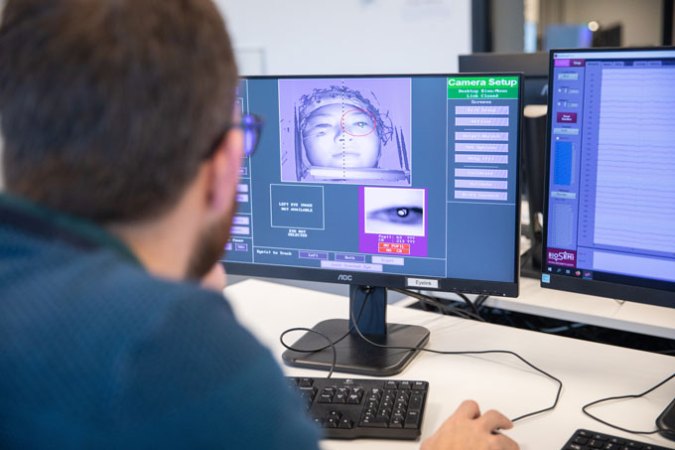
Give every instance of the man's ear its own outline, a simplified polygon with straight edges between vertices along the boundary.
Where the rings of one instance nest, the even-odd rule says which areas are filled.
[[[208,181],[208,203],[209,208],[220,214],[227,212],[233,207],[236,199],[236,194],[243,154],[243,134],[241,130],[236,129],[232,129],[224,135],[218,147],[208,163],[210,166]]]

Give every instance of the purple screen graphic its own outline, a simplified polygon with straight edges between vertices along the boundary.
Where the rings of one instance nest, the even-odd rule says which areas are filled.
[[[404,78],[303,78],[279,80],[280,152],[281,178],[283,182],[337,182],[347,184],[364,184],[406,186],[411,185],[411,80]]]
[[[382,187],[361,187],[359,191],[359,251],[366,253],[396,256],[427,256],[428,252],[427,237],[427,193],[425,189],[388,188]]]

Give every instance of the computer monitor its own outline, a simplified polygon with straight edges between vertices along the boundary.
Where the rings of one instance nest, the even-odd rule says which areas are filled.
[[[612,23],[614,24],[600,26],[598,30],[593,33],[592,47],[622,47],[623,25],[620,23]]]
[[[551,85],[549,99],[550,117],[547,142],[547,166],[544,245],[545,265],[541,278],[543,287],[675,308],[675,128],[671,117],[675,111],[675,48],[648,48],[644,49],[580,50],[553,50],[550,56]]]
[[[546,126],[548,90],[548,74],[549,56],[547,52],[513,54],[479,53],[459,56],[459,72],[522,72],[524,76],[523,85],[524,97],[523,136],[523,151],[521,157],[521,184],[528,206],[528,222],[523,227],[523,234],[530,240],[531,246],[521,257],[521,276],[539,279],[541,272],[543,199],[544,181],[544,159],[546,140]]]
[[[256,155],[243,160],[237,212],[224,259],[228,273],[350,284],[350,316],[320,323],[314,329],[337,343],[337,370],[372,375],[389,375],[402,370],[416,351],[377,348],[363,341],[354,330],[353,317],[361,332],[382,345],[421,348],[430,336],[426,328],[386,323],[386,288],[437,290],[508,296],[518,296],[519,200],[518,169],[522,78],[514,74],[276,77],[242,78],[238,96],[243,111],[261,115],[266,123]],[[333,352],[323,337],[309,332],[292,346],[304,350],[326,348],[315,352],[288,351],[282,356],[287,364],[325,369],[332,365]]]

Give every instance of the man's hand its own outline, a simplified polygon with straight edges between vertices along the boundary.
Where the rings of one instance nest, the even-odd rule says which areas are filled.
[[[434,434],[422,443],[421,450],[518,450],[519,446],[511,439],[499,433],[499,429],[509,429],[513,427],[512,422],[499,412],[492,410],[482,415],[476,402],[469,400],[463,402],[455,412],[441,426]]]
[[[227,279],[225,271],[221,263],[217,262],[205,276],[201,280],[201,286],[205,288],[217,291],[222,293],[223,289],[226,287]]]

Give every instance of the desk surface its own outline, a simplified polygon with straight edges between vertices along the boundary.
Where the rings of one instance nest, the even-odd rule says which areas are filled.
[[[512,298],[490,297],[485,304],[489,306],[507,310],[570,321],[671,339],[675,339],[675,308],[668,308],[573,293],[549,289],[541,288],[539,280],[521,277],[520,282],[520,294],[518,298]],[[429,294],[447,298],[453,298],[452,294],[429,292]]]
[[[520,421],[508,434],[520,443],[522,450],[559,450],[576,428],[586,428],[675,448],[675,443],[656,435],[636,437],[607,427],[584,416],[580,409],[583,404],[604,397],[642,392],[675,371],[675,358],[666,356],[450,317],[389,305],[388,321],[421,325],[431,329],[431,337],[427,347],[452,351],[502,349],[515,351],[531,362],[561,379],[565,385],[559,405],[554,411]],[[430,392],[424,420],[422,438],[429,436],[457,406],[462,400],[470,398],[478,401],[483,410],[497,409],[512,417],[549,406],[555,397],[556,383],[529,369],[513,357],[503,355],[463,356],[449,356],[422,354],[403,373],[391,378],[400,379],[421,379],[430,381]],[[225,291],[239,318],[270,349],[280,363],[283,349],[278,339],[281,332],[290,327],[312,327],[316,322],[329,318],[347,318],[348,302],[341,296],[255,280],[248,280],[229,287]],[[675,396],[675,379],[644,399],[615,402],[596,408],[595,412],[607,420],[631,429],[654,430],[654,420]],[[418,442],[365,440],[349,441],[324,440],[321,446],[326,449],[411,449],[420,447]],[[325,376],[325,372],[283,366],[286,373],[295,376]],[[336,373],[336,377],[350,376]]]

